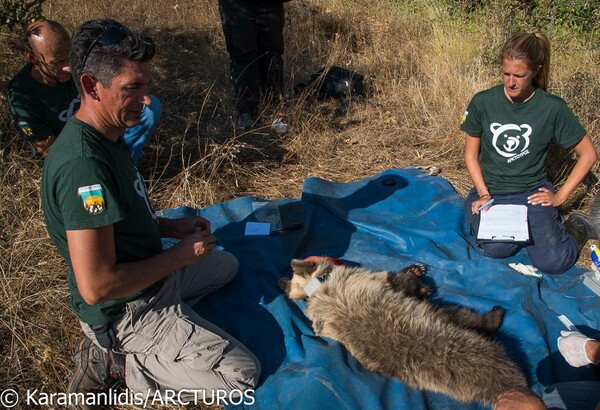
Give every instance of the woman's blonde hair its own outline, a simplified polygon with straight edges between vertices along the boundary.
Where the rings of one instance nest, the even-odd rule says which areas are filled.
[[[537,31],[532,33],[518,33],[507,40],[503,47],[501,56],[503,60],[506,59],[523,61],[532,71],[537,71],[537,75],[533,78],[533,85],[547,91],[550,60],[550,44],[549,39],[542,33]]]

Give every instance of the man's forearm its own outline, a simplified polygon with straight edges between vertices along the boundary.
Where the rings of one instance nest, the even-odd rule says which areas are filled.
[[[112,270],[101,274],[102,278],[95,283],[93,294],[86,299],[86,303],[91,304],[95,304],[114,299],[125,297],[145,289],[177,270],[184,266],[171,248],[165,251],[153,257],[140,261],[120,263],[115,265]]]
[[[213,250],[215,246],[216,238],[207,231],[198,231],[187,236],[173,247],[147,259],[131,262],[117,263],[112,224],[101,228],[67,231],[67,239],[71,261],[78,289],[85,302],[92,305],[113,299],[124,297],[142,290],[155,283],[177,269],[196,262],[201,259]]]

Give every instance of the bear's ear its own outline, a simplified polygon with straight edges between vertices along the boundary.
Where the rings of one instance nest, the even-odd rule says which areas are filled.
[[[291,261],[291,265],[294,274],[304,277],[310,277],[311,275],[316,269],[317,263],[298,259],[294,259]]]
[[[291,281],[289,278],[285,277],[278,279],[278,284],[279,288],[285,292],[288,295],[291,289]]]

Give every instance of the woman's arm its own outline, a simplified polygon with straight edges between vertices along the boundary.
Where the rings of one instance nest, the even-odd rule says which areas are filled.
[[[565,182],[562,186],[555,194],[546,188],[540,188],[538,192],[528,197],[528,201],[533,205],[552,206],[557,207],[564,203],[575,190],[579,184],[585,177],[591,169],[597,159],[597,154],[592,142],[588,136],[584,136],[582,140],[573,148],[578,156],[578,159],[573,169]]]
[[[477,215],[479,207],[491,199],[491,194],[485,183],[478,158],[479,156],[481,138],[467,135],[466,139],[465,154],[465,164],[468,172],[472,180],[480,198],[479,200],[475,201],[471,204],[472,212]]]

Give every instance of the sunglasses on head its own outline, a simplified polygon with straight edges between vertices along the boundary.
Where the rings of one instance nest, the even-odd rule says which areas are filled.
[[[93,49],[97,44],[104,46],[108,46],[120,43],[127,35],[125,28],[121,25],[113,24],[106,27],[92,42],[88,48],[84,56],[82,67],[82,72],[85,67],[86,62],[89,55]]]

